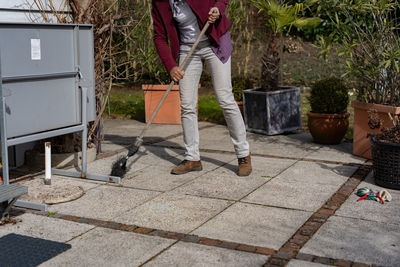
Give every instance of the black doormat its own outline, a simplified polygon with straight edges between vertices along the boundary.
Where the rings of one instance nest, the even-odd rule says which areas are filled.
[[[15,234],[9,234],[0,238],[0,266],[36,266],[54,257],[71,248],[72,245],[53,241],[21,235]]]

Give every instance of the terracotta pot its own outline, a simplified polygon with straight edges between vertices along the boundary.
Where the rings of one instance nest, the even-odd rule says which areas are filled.
[[[165,100],[157,114],[153,120],[152,124],[181,124],[181,112],[179,90],[179,85],[174,85],[172,89]],[[142,85],[145,97],[145,119],[147,123],[151,116],[168,87],[169,85]],[[199,83],[198,88],[202,87]]]
[[[244,113],[243,108],[243,101],[236,101],[237,104],[242,115],[243,118],[243,111]]]
[[[383,127],[392,127],[393,125],[387,113],[394,115],[400,114],[400,107],[396,107],[392,106],[376,104],[366,103],[358,101],[352,101],[351,104],[354,109],[354,123],[353,146],[353,154],[365,158],[370,159],[372,158],[371,151],[370,140],[366,137],[369,133],[373,134],[381,132],[381,129],[370,129],[368,125],[368,111],[372,109],[377,110],[378,115],[383,121]]]
[[[179,85],[174,85],[172,89],[159,110],[152,123],[155,124],[181,124],[181,114],[179,92]],[[169,85],[141,85],[144,92],[145,100],[145,113],[146,123],[149,120],[156,107],[167,89]]]
[[[340,114],[326,114],[307,112],[308,120],[308,127],[312,136],[313,136],[314,142],[321,144],[325,144],[330,145],[339,144],[345,135],[349,125],[349,119],[350,113]]]

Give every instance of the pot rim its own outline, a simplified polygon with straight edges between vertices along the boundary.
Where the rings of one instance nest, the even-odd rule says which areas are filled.
[[[357,100],[353,100],[352,102],[351,100],[351,106],[356,109],[366,110],[375,109],[379,112],[383,113],[400,114],[400,107],[393,106],[380,104],[370,103],[362,102]]]
[[[169,85],[157,84],[142,84],[142,90],[145,91],[166,91],[168,89]],[[178,91],[179,89],[179,85],[174,84],[171,90],[174,91]]]
[[[248,89],[244,89],[243,92],[246,93],[256,94],[267,95],[279,94],[285,92],[295,92],[300,91],[300,88],[296,86],[278,86],[279,89],[278,90],[270,91],[263,91],[261,87],[252,88]]]
[[[344,118],[344,119],[349,117],[350,115],[350,113],[348,112],[341,114],[333,113],[335,114],[319,113],[315,113],[310,111],[306,113],[308,117],[321,118],[325,118],[340,119]]]
[[[400,147],[400,144],[398,143],[387,142],[381,141],[376,139],[374,134],[369,134],[368,133],[367,138],[369,137],[371,141],[371,143],[374,143],[385,146],[398,147]]]

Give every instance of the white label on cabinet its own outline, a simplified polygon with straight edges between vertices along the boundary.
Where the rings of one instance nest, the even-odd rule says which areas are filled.
[[[41,52],[40,39],[31,39],[31,59],[34,60],[41,60]]]

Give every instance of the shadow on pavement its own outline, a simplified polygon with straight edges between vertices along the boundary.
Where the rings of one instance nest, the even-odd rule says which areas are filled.
[[[71,248],[72,245],[53,241],[21,235],[15,234],[9,234],[0,238],[0,266],[36,266],[58,255]]]
[[[149,155],[151,153],[161,159],[168,161],[174,166],[180,163],[183,159],[183,157],[179,157],[179,158],[168,153],[168,149],[174,149],[185,150],[180,144],[166,140],[166,139],[158,137],[144,137],[143,144],[142,146],[151,145],[164,141],[163,146],[153,146],[158,149],[154,151],[147,149],[144,151],[138,151],[133,159],[130,159],[127,167],[127,171],[139,160],[141,156]],[[105,138],[108,142],[119,145],[123,145],[128,149],[130,145],[134,144],[136,137],[127,137],[116,135],[106,135]],[[228,163],[214,158],[201,155],[201,160],[226,169],[231,171],[236,172],[237,166]]]

